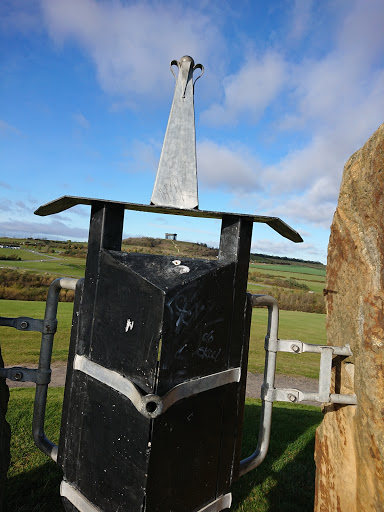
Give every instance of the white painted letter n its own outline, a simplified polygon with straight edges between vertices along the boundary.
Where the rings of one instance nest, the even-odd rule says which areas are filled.
[[[128,332],[128,330],[132,330],[134,326],[134,321],[131,321],[131,319],[128,319],[126,324],[125,331],[126,332]]]

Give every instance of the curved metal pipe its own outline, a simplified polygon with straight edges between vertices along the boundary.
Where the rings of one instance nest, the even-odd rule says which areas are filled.
[[[252,295],[252,302],[253,306],[268,306],[268,328],[265,340],[265,345],[266,349],[263,390],[261,415],[257,447],[253,454],[240,462],[239,476],[241,476],[259,466],[265,458],[269,447],[271,427],[273,401],[269,400],[266,396],[269,388],[274,388],[275,373],[279,318],[279,310],[277,302],[273,297],[265,295]]]
[[[65,278],[57,278],[51,284],[48,292],[45,311],[44,324],[44,328],[42,336],[38,370],[50,371],[50,367],[54,335],[56,331],[57,321],[56,317],[57,315],[58,299],[60,290],[65,289],[75,290],[79,279]],[[36,384],[36,389],[34,405],[32,429],[33,437],[37,447],[56,462],[58,447],[46,437],[44,430],[44,425],[47,395],[48,383],[46,384]]]

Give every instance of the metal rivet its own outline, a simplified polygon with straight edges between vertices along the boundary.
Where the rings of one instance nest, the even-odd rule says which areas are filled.
[[[295,402],[297,401],[297,397],[294,394],[290,393],[287,396],[288,400],[291,402]]]
[[[17,380],[21,380],[23,376],[23,373],[22,372],[18,372],[14,374],[14,379]]]
[[[300,351],[300,347],[298,345],[294,344],[292,345],[291,346],[291,350],[296,353],[299,353]]]
[[[20,323],[20,327],[23,329],[26,329],[28,326],[29,325],[27,321],[23,321]]]

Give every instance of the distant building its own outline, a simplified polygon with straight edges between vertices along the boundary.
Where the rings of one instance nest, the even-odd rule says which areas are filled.
[[[177,234],[175,233],[173,234],[169,233],[165,233],[165,239],[176,240],[177,240]]]

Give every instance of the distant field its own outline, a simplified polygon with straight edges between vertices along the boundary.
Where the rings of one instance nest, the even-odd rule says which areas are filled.
[[[272,269],[267,269],[251,266],[250,269],[250,276],[252,275],[252,271],[257,271],[257,273],[276,276],[277,277],[281,277],[285,279],[293,278],[293,279],[309,281],[314,282],[325,282],[325,275],[308,274],[304,272],[292,272],[289,270],[283,271]],[[303,266],[303,271],[305,268]]]
[[[256,268],[260,270],[277,271],[293,273],[305,274],[314,275],[325,276],[325,269],[309,267],[305,265],[281,265],[275,264],[271,265],[265,264],[257,264],[251,263],[251,268]]]
[[[286,265],[288,266],[276,265],[259,265],[251,264],[249,274],[249,282],[256,282],[260,281],[260,277],[256,273],[264,275],[265,279],[276,278],[280,278],[286,280],[293,279],[304,285],[308,286],[308,290],[318,293],[321,293],[325,287],[325,271],[321,269],[311,269],[305,266],[294,266]],[[283,266],[286,270],[280,270]]]
[[[316,281],[301,279],[296,278],[292,276],[280,276],[274,275],[274,277],[281,277],[287,279],[291,277],[296,280],[300,283],[308,286],[308,290],[318,293],[322,293],[325,286],[325,281],[320,281],[316,280]],[[249,289],[256,287],[259,288],[265,288],[265,284],[254,282],[252,281],[258,281],[257,277],[253,278],[251,274],[250,276],[248,286]]]
[[[326,344],[325,325],[325,315],[290,311],[280,311],[280,338],[285,339],[298,339],[304,342],[320,344]],[[23,332],[9,327],[1,327],[1,344],[3,356],[6,365],[37,363],[40,349],[41,334],[32,332]],[[249,371],[262,373],[264,368],[264,339],[267,327],[267,308],[255,308],[253,311],[249,360]],[[277,368],[278,373],[293,375],[301,375],[314,378],[318,376],[319,357],[312,354],[305,354],[299,355],[280,353],[278,357]],[[55,337],[52,357],[52,361],[67,361],[72,316],[73,304],[64,302],[58,304],[58,330]],[[0,316],[10,317],[27,316],[35,318],[44,318],[45,302],[35,301],[0,300]]]
[[[20,257],[22,261],[23,260],[39,260],[43,258],[41,257],[44,257],[48,259],[46,256],[42,256],[42,255],[35,252],[29,251],[22,249],[16,249],[0,248],[0,257],[8,257],[13,256]],[[2,262],[2,260],[0,260],[0,265]],[[12,263],[11,260],[10,263]]]
[[[0,261],[0,266],[42,273],[48,272],[49,273],[56,274],[67,277],[83,277],[85,270],[85,259],[75,258],[64,258],[59,260],[54,259],[50,260],[41,261]],[[41,260],[42,257],[38,258]]]

